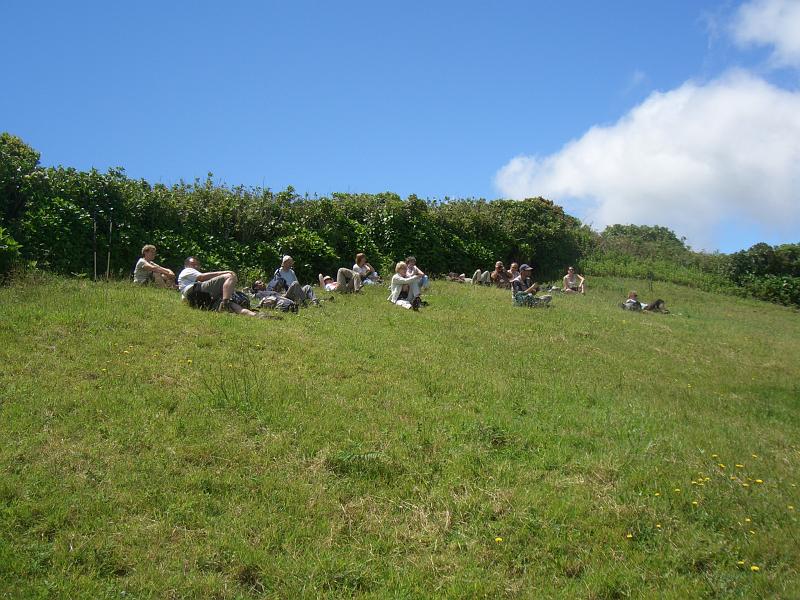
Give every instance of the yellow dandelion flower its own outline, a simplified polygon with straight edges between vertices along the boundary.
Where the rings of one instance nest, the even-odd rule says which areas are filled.
[[[495,542],[498,543],[498,544],[503,542],[503,538],[498,536],[496,537],[495,538]]]
[[[763,484],[763,480],[760,479],[756,479],[755,482],[759,484]]]
[[[756,565],[751,565],[750,569],[754,572],[757,572],[761,569]]]
[[[747,483],[742,483],[742,486],[745,487],[749,487],[749,484]]]
[[[752,458],[757,458],[759,457],[755,454],[751,454]]]
[[[692,485],[697,485],[697,481],[693,480],[691,482]]]
[[[191,364],[193,363],[192,359],[187,359],[187,364]]]
[[[699,505],[698,504],[698,502],[696,501],[692,501],[692,505],[695,506]]]
[[[745,518],[745,522],[749,522],[747,523],[751,522],[751,519],[750,518]]]
[[[718,456],[717,454],[712,454],[711,457],[715,459],[719,457]]]
[[[634,536],[630,533],[629,532],[626,536],[627,539],[632,539],[633,537]]]
[[[675,488],[674,491],[676,493],[680,493],[681,491],[681,489],[679,488]]]
[[[732,475],[731,477],[730,475],[730,480],[736,480],[736,477]]]
[[[749,533],[753,535],[755,535],[756,532],[753,530],[749,530]]]
[[[654,492],[656,493],[653,495],[658,496],[662,495],[660,493],[660,492]]]
[[[710,477],[706,477],[705,476],[704,481],[710,481],[711,478]]]
[[[107,372],[107,369],[106,368],[102,368],[101,371],[103,372]]]
[[[746,563],[742,560],[738,560],[740,561],[737,561],[737,565],[743,566]]]
[[[660,524],[656,524],[656,526],[655,524],[656,528],[660,529],[663,526]]]
[[[124,354],[128,354],[131,353],[127,350],[124,350],[123,353]]]
[[[745,465],[743,464],[738,463],[734,466],[736,466],[736,468],[744,468]]]
[[[726,468],[726,465],[721,463],[718,464],[719,468],[724,469]]]
[[[794,510],[794,506],[792,505],[788,505],[787,508],[788,510],[792,511]]]

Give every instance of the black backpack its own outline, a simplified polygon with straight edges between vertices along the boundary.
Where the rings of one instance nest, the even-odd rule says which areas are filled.
[[[185,297],[191,307],[203,310],[208,310],[212,309],[214,302],[211,295],[201,290],[201,282],[196,282],[186,292]]]

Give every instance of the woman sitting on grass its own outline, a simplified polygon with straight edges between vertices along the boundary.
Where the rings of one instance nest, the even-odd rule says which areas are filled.
[[[640,302],[638,298],[638,293],[635,291],[630,291],[627,300],[621,304],[623,309],[637,311],[647,311],[652,312],[669,313],[663,300],[659,299],[649,304]]]
[[[548,295],[538,297],[534,294],[539,291],[540,285],[532,280],[531,276],[533,269],[527,263],[520,266],[520,274],[511,282],[513,302],[515,306],[524,306],[528,307],[547,306],[553,297]]]
[[[565,293],[576,293],[585,294],[585,277],[575,273],[574,267],[570,266],[567,273],[563,278],[563,286],[562,291]]]
[[[407,309],[418,310],[420,305],[419,288],[421,277],[425,274],[420,271],[417,274],[410,277],[406,276],[408,265],[402,261],[396,264],[395,271],[390,284],[390,295],[388,299],[392,303]],[[404,286],[408,286],[408,292],[403,291]]]

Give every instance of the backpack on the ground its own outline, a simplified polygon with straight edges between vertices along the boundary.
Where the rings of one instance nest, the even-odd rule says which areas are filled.
[[[208,310],[212,309],[214,302],[210,294],[202,291],[201,282],[196,282],[189,288],[185,294],[185,297],[191,307],[203,310]]]

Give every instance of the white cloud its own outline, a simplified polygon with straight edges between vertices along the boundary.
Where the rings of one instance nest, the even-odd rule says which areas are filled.
[[[580,138],[565,145],[559,152],[545,157],[517,156],[500,169],[494,181],[502,195],[519,198],[542,195],[584,214],[585,220],[600,228],[613,223],[657,224],[671,227],[696,247],[716,247],[715,228],[727,221],[744,219],[764,227],[766,231],[787,231],[800,225],[800,93],[783,90],[744,72],[736,71],[703,85],[691,81],[667,93],[654,93],[613,125],[593,127]]]
[[[758,45],[773,46],[771,61],[774,66],[800,67],[800,0],[754,0],[741,6],[733,19],[732,32],[734,40],[741,46]]]

